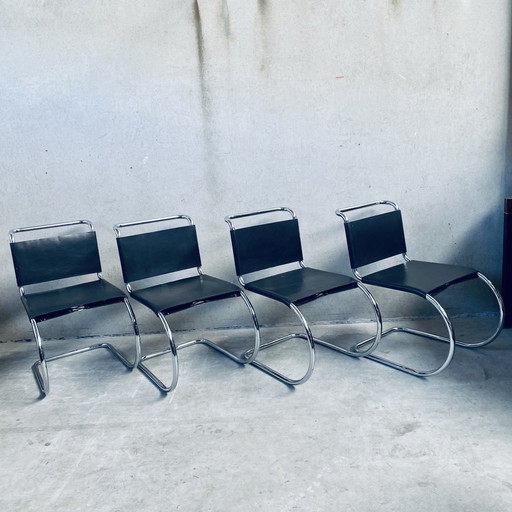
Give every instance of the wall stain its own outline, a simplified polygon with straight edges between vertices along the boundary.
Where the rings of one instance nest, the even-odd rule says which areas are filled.
[[[264,72],[268,68],[270,59],[269,58],[269,53],[268,28],[268,21],[269,7],[268,0],[258,0],[258,8],[260,19],[261,48],[262,53],[260,63],[260,71]]]
[[[199,68],[199,72],[201,96],[201,100],[203,111],[205,114],[209,112],[209,95],[206,83],[205,70],[205,61],[204,40],[201,17],[198,2],[198,0],[195,0],[193,7],[196,32],[197,52]]]
[[[231,37],[230,36],[230,16],[229,11],[228,0],[223,0],[222,7],[222,16],[224,23],[224,31],[227,38]]]
[[[203,133],[206,156],[207,173],[205,177],[207,190],[211,191],[211,197],[216,199],[216,194],[212,192],[218,189],[218,185],[215,167],[213,134],[211,96],[207,81],[207,73],[206,56],[204,35],[203,24],[198,0],[194,0],[193,10],[196,33],[197,58],[198,58],[201,103],[203,118]]]

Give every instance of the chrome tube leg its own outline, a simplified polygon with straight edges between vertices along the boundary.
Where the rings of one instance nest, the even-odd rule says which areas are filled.
[[[249,364],[257,357],[260,346],[260,330],[255,311],[251,303],[243,291],[242,290],[240,295],[244,301],[251,315],[254,329],[254,346],[250,349],[245,351],[240,357],[227,350],[211,340],[203,338],[198,340],[194,340],[194,343],[197,343],[205,345],[219,352],[234,361],[240,364]],[[182,348],[183,344],[178,347]]]
[[[245,292],[241,290],[240,295],[247,307],[251,316],[253,324],[255,340],[254,344],[254,348],[249,351],[245,353],[246,359],[240,362],[247,364],[252,363],[256,358],[258,354],[261,340],[259,321],[258,321],[255,310]],[[250,351],[252,353],[249,355]]]
[[[304,329],[306,335],[289,335],[274,341],[279,342],[289,339],[296,338],[303,338],[307,340],[309,355],[308,367],[304,375],[298,379],[292,379],[255,359],[251,364],[280,381],[286,384],[294,386],[305,383],[311,376],[313,372],[315,363],[315,348],[313,335],[306,320],[299,309],[293,304],[288,305],[296,314],[299,318]],[[265,344],[264,347],[272,346],[275,343],[271,342]]]
[[[315,343],[352,357],[363,357],[369,355],[377,348],[382,336],[382,317],[378,305],[370,291],[362,284],[359,281],[357,284],[358,288],[362,291],[372,306],[374,312],[376,323],[376,334],[365,340],[358,342],[348,349],[318,338],[314,338]],[[361,350],[360,348],[366,345],[370,346],[365,350]]]
[[[501,332],[503,328],[504,320],[504,303],[502,298],[499,292],[490,280],[486,276],[479,272],[478,273],[478,278],[484,282],[492,291],[497,301],[499,309],[499,317],[498,324],[496,329],[490,337],[482,341],[475,343],[467,343],[459,341],[456,341],[457,345],[467,348],[475,348],[484,346],[489,344],[496,339]]]
[[[438,311],[442,317],[444,321],[447,328],[449,341],[449,350],[446,358],[442,365],[438,369],[434,371],[429,373],[429,375],[435,375],[441,372],[448,366],[452,359],[454,354],[455,346],[455,334],[454,330],[453,325],[448,315],[445,310],[435,298],[428,294],[427,293],[426,298]]]
[[[365,356],[369,355],[376,349],[380,342],[382,335],[382,316],[378,305],[375,299],[371,293],[362,283],[358,282],[357,284],[359,289],[363,292],[372,306],[374,311],[376,323],[376,333],[373,337],[368,340],[357,345],[357,346],[368,343],[373,341],[370,346],[367,350],[361,351],[357,350],[357,356]]]
[[[437,309],[444,321],[448,332],[448,339],[446,340],[449,344],[447,356],[440,366],[435,369],[427,371],[418,370],[408,367],[373,354],[365,357],[366,358],[415,376],[422,377],[429,377],[440,373],[449,365],[453,357],[456,343],[454,329],[452,323],[444,309],[436,299],[430,295],[426,294],[426,300],[428,301]],[[439,336],[407,329],[395,328],[385,332],[384,335],[399,331],[400,332],[408,332],[412,334],[419,335],[430,339],[441,340]]]
[[[137,367],[140,361],[141,357],[141,349],[140,334],[138,324],[132,307],[130,302],[129,302],[128,298],[124,298],[124,303],[128,312],[132,325],[135,337],[135,358],[134,362],[129,364],[130,368]]]
[[[131,321],[135,336],[135,354],[133,362],[129,361],[127,357],[110,343],[103,343],[96,345],[93,347],[88,347],[89,351],[91,349],[104,348],[110,351],[110,353],[120,360],[126,368],[130,369],[130,370],[136,367],[140,361],[141,356],[140,337],[138,326],[134,312],[128,298],[125,297],[123,300]]]
[[[208,339],[197,339],[181,344],[178,348],[173,339],[172,331],[164,315],[160,312],[158,316],[163,326],[169,341],[169,348],[159,352],[142,356],[138,365],[139,369],[163,392],[168,392],[172,391],[176,388],[179,376],[179,365],[177,351],[182,348],[197,344],[203,344],[219,352],[240,364],[247,364],[252,362],[258,354],[260,345],[260,330],[258,321],[253,306],[243,291],[241,295],[252,317],[254,328],[254,346],[246,354],[250,352],[250,356],[241,358],[237,356]],[[171,384],[167,386],[144,364],[146,360],[161,356],[166,354],[171,354],[172,358],[172,370],[173,374]]]
[[[158,312],[158,317],[162,324],[166,333],[169,343],[169,349],[158,354],[162,355],[166,353],[170,353],[172,358],[172,379],[171,384],[167,386],[157,377],[154,374],[144,363],[145,359],[150,359],[152,355],[141,356],[138,367],[146,376],[154,384],[163,392],[169,392],[174,390],[177,386],[179,375],[179,369],[177,349],[173,337],[172,332],[163,314]]]
[[[300,320],[302,324],[307,337],[308,344],[309,356],[308,368],[304,376],[295,383],[300,384],[306,382],[311,376],[313,372],[315,363],[315,351],[314,340],[313,335],[309,326],[306,320],[299,309],[293,304],[290,304],[290,308],[296,313]]]
[[[42,343],[42,339],[36,321],[32,319],[31,323],[38,351],[39,360],[32,365],[32,369],[39,388],[44,397],[48,394],[50,389],[49,384],[49,380],[47,362],[45,357],[44,350]]]

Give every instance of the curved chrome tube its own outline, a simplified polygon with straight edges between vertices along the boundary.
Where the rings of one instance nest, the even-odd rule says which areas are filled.
[[[47,224],[27,227],[16,228],[9,230],[9,239],[10,243],[15,242],[15,234],[19,233],[35,231],[40,230],[57,228],[83,224],[87,226],[89,231],[94,230],[92,222],[88,220],[82,219],[83,220],[78,220],[56,223]]]
[[[129,300],[125,297],[124,302],[130,317],[135,336],[135,354],[134,361],[130,362],[123,354],[110,343],[101,343],[62,353],[48,358],[45,355],[41,335],[36,321],[31,318],[31,324],[34,334],[37,346],[39,359],[31,366],[38,386],[43,397],[48,395],[50,388],[47,363],[56,360],[74,355],[99,349],[106,349],[122,362],[124,366],[131,370],[137,366],[141,358],[140,336],[137,321]]]
[[[310,328],[305,318],[297,306],[290,304],[289,307],[298,317],[304,329],[305,334],[290,334],[270,341],[260,346],[260,350],[265,349],[291,339],[305,339],[308,343],[308,368],[302,377],[295,379],[288,377],[254,358],[251,364],[261,370],[280,381],[288,385],[293,386],[305,383],[311,376],[313,372],[315,363],[315,352],[314,339]]]
[[[502,298],[496,287],[492,283],[486,276],[479,272],[477,274],[479,279],[483,281],[492,291],[497,301],[499,309],[499,317],[498,324],[496,329],[490,337],[482,341],[474,343],[469,343],[456,340],[456,345],[467,348],[475,348],[482,347],[489,344],[494,341],[503,329],[504,319],[504,303]]]
[[[231,221],[235,219],[244,218],[261,214],[271,213],[283,211],[289,213],[294,220],[296,217],[294,213],[290,208],[286,207],[276,207],[272,208],[247,212],[239,214],[229,215],[224,218],[224,220],[228,225],[231,231],[235,229],[233,224]]]
[[[447,356],[440,366],[432,370],[423,371],[415,369],[373,354],[365,357],[369,359],[393,368],[418,377],[429,377],[440,373],[449,365],[453,357],[455,348],[455,335],[453,326],[445,310],[433,296],[427,294],[426,299],[437,309],[444,321],[448,332],[448,338],[444,338],[430,333],[412,329],[400,327],[396,327],[389,329],[382,334],[383,337],[394,332],[403,332],[422,337],[439,341],[449,341],[449,346]]]
[[[255,345],[253,354],[249,358],[242,360],[238,360],[238,357],[236,360],[243,363],[248,364],[252,363],[257,356],[260,348],[261,339],[260,332],[260,328],[256,313],[252,304],[244,291],[241,291],[240,294],[246,305],[250,313],[253,323],[255,334]]]
[[[47,364],[42,343],[42,339],[36,321],[32,319],[31,324],[37,345],[39,360],[32,365],[32,369],[37,383],[40,390],[43,396],[46,396],[49,392],[50,389]]]
[[[179,376],[179,367],[177,350],[170,327],[167,322],[165,317],[162,313],[158,313],[157,315],[163,326],[169,342],[169,348],[165,350],[143,356],[140,361],[138,367],[149,379],[154,384],[163,392],[170,392],[176,388]],[[161,355],[167,354],[169,352],[172,356],[172,380],[170,385],[166,386],[144,363],[145,361]]]
[[[382,200],[380,201],[366,203],[350,207],[335,210],[336,215],[340,216],[344,221],[344,222],[348,222],[348,219],[345,213],[373,206],[384,205],[388,205],[392,207],[396,210],[400,209],[394,202],[387,200]]]
[[[370,303],[374,311],[376,323],[376,334],[373,336],[355,345],[350,349],[346,349],[337,345],[332,344],[324,340],[315,337],[314,339],[315,343],[353,357],[364,357],[369,355],[377,348],[382,336],[382,317],[378,305],[373,296],[370,292],[362,283],[358,282],[357,285],[359,289],[363,292]],[[358,348],[368,344],[371,344],[369,348],[365,350],[361,350]]]
[[[169,344],[169,348],[158,352],[145,355],[141,357],[138,367],[153,384],[163,392],[167,393],[172,391],[176,388],[179,377],[179,371],[178,350],[184,348],[197,344],[201,344],[209,347],[221,353],[239,364],[251,364],[257,356],[260,349],[260,330],[255,311],[246,294],[241,289],[240,294],[251,316],[254,330],[254,347],[240,357],[223,348],[211,340],[204,338],[196,339],[185,342],[177,346],[174,341],[172,331],[164,314],[160,312],[157,315],[163,325]],[[145,361],[166,354],[172,354],[172,382],[168,385],[164,384],[144,363]],[[250,352],[251,356],[245,356]]]

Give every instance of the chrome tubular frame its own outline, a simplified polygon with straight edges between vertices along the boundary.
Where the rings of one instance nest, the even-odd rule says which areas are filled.
[[[211,340],[204,338],[200,338],[181,343],[177,346],[174,340],[172,330],[169,325],[165,316],[161,312],[157,315],[163,325],[170,347],[164,350],[142,356],[137,366],[147,378],[161,391],[166,393],[172,391],[176,388],[179,377],[179,367],[178,350],[192,346],[201,344],[209,347],[219,352],[234,361],[240,364],[251,364],[257,356],[260,349],[260,330],[258,321],[253,307],[245,293],[241,290],[241,296],[249,311],[253,322],[255,340],[253,348],[246,352],[240,357],[223,348]],[[166,354],[171,354],[172,358],[172,379],[169,385],[164,384],[144,363],[149,360]]]
[[[484,346],[494,341],[501,331],[503,327],[504,319],[504,304],[501,296],[496,288],[488,278],[478,271],[477,274],[478,278],[484,282],[492,291],[497,301],[499,310],[499,318],[497,328],[490,337],[482,341],[474,343],[464,342],[456,339],[454,329],[451,321],[446,311],[436,299],[428,293],[425,298],[429,302],[434,306],[441,316],[444,322],[449,335],[445,337],[422,331],[398,326],[388,329],[382,333],[382,337],[398,332],[405,333],[449,344],[448,352],[445,359],[440,366],[432,370],[425,371],[417,370],[387,359],[381,357],[374,354],[366,355],[367,358],[415,376],[424,377],[434,376],[444,370],[450,363],[454,354],[454,350],[456,345],[467,348],[475,348]],[[343,219],[344,223],[349,223],[346,213],[368,207],[382,205],[390,205],[394,210],[399,210],[398,206],[393,202],[384,200],[342,209],[337,209],[335,213]],[[357,280],[361,281],[362,277],[357,268],[352,268],[352,271]],[[358,349],[368,343],[373,342],[373,337],[356,345]],[[411,261],[407,254],[403,252],[402,256],[406,262]]]
[[[37,322],[31,319],[31,323],[38,350],[39,360],[33,363],[32,368],[36,381],[43,396],[48,395],[50,389],[47,363],[52,361],[79,354],[99,349],[106,349],[113,355],[122,362],[125,367],[131,370],[137,366],[141,357],[140,338],[138,327],[133,311],[128,299],[124,299],[124,303],[129,313],[136,339],[135,348],[135,356],[133,362],[129,361],[123,354],[110,343],[101,343],[66,352],[50,357],[45,357],[42,340]]]
[[[303,339],[307,341],[308,347],[308,366],[306,371],[302,377],[295,379],[288,377],[256,359],[256,354],[247,351],[244,356],[249,357],[250,353],[250,364],[270,375],[280,381],[291,386],[298,385],[306,382],[310,377],[314,369],[315,361],[315,353],[314,338],[310,328],[306,320],[299,309],[293,303],[289,307],[298,317],[304,329],[305,334],[293,333],[283,336],[260,345],[260,351],[292,339]],[[290,209],[286,207],[278,207],[274,208],[261,210],[226,216],[224,220],[228,224],[230,231],[234,231],[235,227],[232,221],[236,219],[244,218],[262,214],[278,212],[286,212],[290,215],[292,219],[296,219],[294,212]],[[241,285],[245,287],[245,281],[241,274],[238,278]],[[299,261],[299,266],[304,267],[303,261]]]
[[[497,338],[501,331],[503,327],[504,319],[504,303],[502,298],[500,294],[496,288],[492,283],[486,276],[479,272],[477,274],[479,279],[485,283],[490,289],[494,295],[498,304],[499,312],[499,317],[498,324],[494,332],[486,339],[482,341],[478,342],[470,343],[459,340],[455,340],[456,345],[466,348],[477,348],[482,347],[489,344]],[[448,341],[446,338],[440,341]]]
[[[119,359],[128,369],[134,369],[138,364],[141,356],[140,339],[138,325],[132,308],[128,298],[124,298],[124,303],[130,318],[135,337],[135,356],[132,363],[118,350],[111,343],[101,343],[66,352],[50,357],[46,357],[43,346],[43,340],[37,322],[33,319],[30,320],[36,343],[38,352],[38,359],[33,363],[32,368],[34,376],[43,397],[49,393],[50,388],[48,370],[48,362],[60,359],[74,355],[99,349],[106,349]],[[78,220],[11,229],[9,232],[9,241],[13,244],[16,240],[16,234],[21,233],[49,229],[78,225],[83,225],[87,226],[89,232],[94,230],[93,224],[87,219]],[[25,291],[24,287],[19,287],[20,294],[25,296]],[[97,273],[98,279],[101,279],[101,273]]]
[[[234,361],[243,365],[252,363],[257,356],[260,349],[260,329],[256,314],[252,304],[243,290],[240,290],[240,295],[244,302],[251,316],[254,332],[254,347],[239,357],[219,345],[211,340],[204,338],[195,339],[175,345],[173,334],[165,315],[160,312],[157,315],[163,326],[170,347],[163,350],[141,356],[138,365],[138,369],[161,391],[165,393],[173,391],[177,386],[179,378],[179,365],[178,350],[194,345],[202,344],[211,348],[219,352]],[[167,354],[171,354],[172,360],[172,379],[168,386],[150,370],[144,363],[149,360]],[[192,219],[186,215],[177,215],[148,220],[117,224],[113,228],[117,239],[122,236],[120,230],[123,228],[181,219],[186,220],[189,225],[193,225]],[[131,296],[132,290],[132,283],[125,283],[127,290]],[[201,267],[197,267],[197,271],[199,275],[203,274]],[[250,356],[245,355],[250,352]]]
[[[355,345],[349,349],[344,348],[313,336],[308,323],[298,307],[292,304],[289,307],[298,317],[306,334],[296,333],[292,333],[267,342],[260,346],[260,351],[291,339],[303,339],[307,341],[308,345],[308,367],[303,376],[297,379],[293,379],[284,375],[254,358],[251,364],[280,381],[288,385],[298,385],[306,382],[311,376],[313,372],[315,363],[315,343],[352,357],[362,357],[371,354],[377,347],[380,341],[382,334],[382,320],[379,308],[373,296],[365,286],[358,282],[358,287],[364,294],[373,308],[376,320],[376,334],[371,338]],[[293,220],[297,218],[293,210],[285,206],[267,209],[226,216],[224,220],[228,224],[230,231],[234,231],[235,227],[232,221],[236,219],[244,218],[261,214],[280,212],[287,212]],[[239,274],[238,279],[241,285],[245,287],[246,284],[243,276]],[[372,342],[366,350],[361,350],[358,346]],[[304,262],[300,259],[299,264],[301,268],[305,268]]]
[[[83,224],[87,226],[89,231],[93,231],[93,224],[88,220],[83,219],[81,220],[70,221],[64,222],[33,226],[34,227],[24,227],[12,229],[9,232],[9,238],[10,242],[15,242],[15,234],[20,233],[48,229],[64,227]]]
[[[316,341],[306,320],[299,309],[293,303],[289,307],[298,317],[304,329],[305,334],[297,333],[293,333],[274,339],[259,346],[261,350],[274,346],[291,339],[302,339],[307,341],[308,349],[308,366],[306,371],[302,377],[295,379],[286,376],[280,372],[261,362],[252,357],[250,364],[261,370],[280,381],[288,385],[293,386],[305,383],[311,376],[313,372],[316,358],[314,341]],[[248,355],[250,351],[246,353]]]
[[[347,218],[346,213],[360,209],[375,206],[383,205],[387,205],[398,211],[399,209],[396,203],[388,200],[384,200],[380,201],[372,202],[350,207],[336,210],[335,213],[337,216],[341,217],[345,224],[349,222],[348,216]],[[361,281],[362,277],[357,268],[351,268],[352,271],[357,280]],[[406,252],[401,255],[406,262],[411,261]]]
[[[390,205],[393,209],[397,210],[399,209],[396,203],[388,200],[384,200],[382,201],[378,201],[367,203],[362,204],[351,207],[336,210],[336,215],[340,216],[345,222],[348,222],[348,219],[345,213],[368,207],[382,205]]]
[[[362,283],[358,282],[357,284],[358,288],[362,291],[372,306],[374,312],[376,324],[376,334],[370,338],[356,344],[349,349],[346,349],[337,345],[332,344],[324,340],[315,337],[314,340],[318,344],[352,357],[363,357],[368,356],[374,352],[378,346],[383,335],[382,330],[382,319],[379,307],[373,296],[367,288]],[[363,345],[370,345],[366,350],[360,350]]]
[[[364,356],[369,359],[418,377],[428,377],[436,375],[445,369],[450,363],[454,355],[455,343],[455,336],[453,326],[444,308],[431,296],[427,294],[426,299],[437,309],[444,321],[448,332],[448,338],[446,338],[422,331],[404,327],[393,327],[383,332],[382,337],[386,336],[393,333],[405,333],[438,341],[449,342],[449,348],[445,359],[438,367],[431,370],[421,370],[415,369],[373,354]],[[371,341],[372,338],[361,343],[357,346],[361,346]]]
[[[123,223],[116,224],[113,228],[117,238],[121,237],[120,229],[122,228],[138,226],[143,225],[147,225],[160,222],[176,220],[181,219],[185,220],[189,225],[193,225],[192,219],[187,215],[180,214],[182,215],[177,215],[146,220]]]
[[[485,276],[482,273],[478,272],[479,279],[483,281],[490,288],[494,295],[497,301],[499,308],[499,320],[498,325],[495,331],[489,338],[478,343],[468,343],[460,341],[457,341],[457,344],[463,347],[474,348],[485,346],[495,340],[500,333],[503,328],[504,320],[505,309],[504,302],[500,294],[497,289],[489,279]]]
[[[273,208],[242,213],[241,214],[229,215],[224,218],[225,222],[229,225],[230,230],[235,230],[232,220],[249,217],[261,214],[271,213],[278,212],[288,212],[293,219],[297,218],[293,211],[289,208],[285,207],[277,207]]]

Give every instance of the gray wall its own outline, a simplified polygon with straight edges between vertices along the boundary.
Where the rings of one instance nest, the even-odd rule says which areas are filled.
[[[3,192],[0,221],[5,238],[1,248],[0,340],[30,337],[30,330],[19,301],[7,243],[7,231],[12,227],[79,218],[91,218],[98,230],[105,277],[122,285],[112,229],[113,223],[188,212],[197,223],[206,272],[234,280],[228,231],[223,219],[226,214],[281,205],[293,207],[301,222],[306,263],[322,268],[349,272],[341,221],[334,214],[335,208],[384,198],[396,201],[404,212],[410,256],[475,266],[499,282],[501,263],[502,202],[505,194],[506,143],[508,102],[510,3],[505,0],[412,0],[324,1],[268,0],[41,1],[29,0],[0,3],[0,103],[2,124],[0,184]],[[122,332],[128,326],[115,315],[109,324],[87,320],[80,333]],[[378,296],[387,316],[402,316],[404,301],[383,293]],[[357,301],[346,305],[342,319],[369,319],[369,311],[360,311]],[[281,320],[266,302],[254,300],[265,324]],[[339,320],[332,301],[318,311],[320,320]],[[199,321],[208,323],[217,311],[210,308]],[[224,323],[244,321],[227,317]]]

